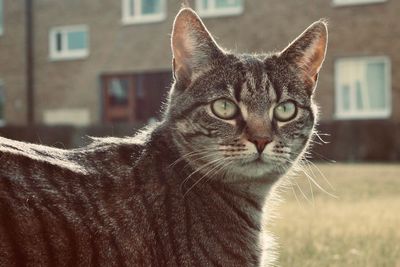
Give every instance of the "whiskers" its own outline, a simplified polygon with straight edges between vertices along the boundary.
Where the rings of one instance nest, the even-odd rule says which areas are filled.
[[[293,192],[296,199],[299,204],[299,200],[296,191],[299,191],[302,197],[309,203],[315,204],[315,197],[314,188],[315,186],[318,190],[332,198],[339,198],[331,191],[335,191],[334,187],[323,173],[318,166],[308,158],[312,156],[311,152],[306,151],[299,155],[290,151],[290,148],[278,145],[273,148],[270,158],[276,161],[276,168],[284,172],[288,171],[287,166],[291,167],[290,172],[296,176],[300,176],[301,173],[307,179],[307,183],[309,188],[309,193],[306,193],[304,189],[298,182],[293,179],[288,183],[284,184],[284,186],[289,186]],[[328,185],[328,189],[317,180],[321,178],[324,180],[324,184]],[[320,142],[325,142],[321,138]],[[290,174],[287,176],[291,176]]]
[[[203,155],[209,155],[214,153],[218,150],[214,149],[207,148],[205,149],[195,150],[180,156],[180,157],[168,166],[169,168],[173,168],[176,164],[185,160],[187,161],[192,159],[190,158]]]
[[[293,162],[293,166],[292,171],[294,175],[299,176],[302,174],[307,179],[307,183],[309,188],[309,193],[307,194],[301,186],[295,180],[291,180],[290,185],[295,195],[296,200],[300,203],[296,193],[296,188],[300,192],[302,196],[308,203],[315,204],[315,198],[314,187],[315,187],[324,194],[328,195],[328,196],[336,199],[339,197],[332,192],[336,190],[317,165],[310,160],[306,158],[306,155],[302,155],[296,162]],[[327,189],[318,182],[318,178],[324,179],[325,184],[330,188]]]
[[[299,163],[302,167],[302,171],[305,175],[310,183],[311,183],[319,189],[319,190],[333,198],[337,198],[339,197],[330,192],[322,186],[316,181],[317,176],[315,172],[314,173],[314,169],[317,170],[321,177],[323,178],[330,188],[330,190],[335,190],[331,183],[329,181],[326,177],[316,165],[306,158],[304,156],[299,162]]]
[[[215,160],[207,163],[197,169],[193,172],[182,182],[181,186],[181,190],[183,190],[183,187],[185,183],[189,180],[192,175],[201,171],[205,171],[203,175],[199,178],[187,189],[183,195],[184,197],[197,185],[202,181],[205,180],[207,181],[213,179],[211,178],[215,176],[221,172],[222,172],[226,173],[228,169],[228,166],[232,164],[233,162],[232,160],[226,157],[222,157],[220,158]]]
[[[276,163],[275,166],[278,169],[284,172],[288,171],[287,170],[287,165],[293,164],[293,160],[290,158],[295,154],[290,151],[290,150],[291,149],[286,147],[281,144],[274,146],[269,156],[268,154],[269,160],[275,161],[272,163]]]
[[[245,150],[242,146],[232,146],[219,144],[220,148],[211,148],[199,149],[182,155],[167,167],[174,168],[180,163],[184,162],[183,166],[178,166],[183,171],[190,166],[195,169],[185,177],[180,186],[182,193],[185,189],[185,185],[195,178],[197,179],[190,184],[190,185],[183,195],[186,196],[192,189],[203,181],[207,181],[221,172],[226,172],[229,166],[234,163],[234,158],[239,158]]]

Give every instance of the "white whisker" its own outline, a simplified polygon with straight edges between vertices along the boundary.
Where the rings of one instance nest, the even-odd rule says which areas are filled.
[[[297,187],[303,196],[305,200],[306,199],[309,203],[311,203],[309,199],[306,195],[302,190],[300,186],[299,186],[297,182],[294,182]]]
[[[298,205],[301,207],[302,207],[302,206],[297,196],[297,194],[293,186],[294,185],[290,185],[291,188],[294,194],[294,196]]]
[[[308,173],[303,170],[303,172],[310,181],[319,189],[323,192],[330,196],[334,198],[338,198],[339,197],[335,195],[330,193],[327,191],[314,180]]]
[[[207,172],[196,181],[184,194],[183,196],[185,197],[188,192],[193,188],[205,177],[211,172],[218,167],[224,164],[225,163],[223,160],[219,162],[212,168]],[[220,160],[222,159],[217,159]],[[214,160],[213,162],[215,162]]]
[[[185,178],[183,182],[181,184],[181,189],[182,189],[184,185],[190,178],[191,177],[196,173],[205,168],[215,163],[216,162],[221,160],[221,158],[220,158],[213,160],[201,166],[195,170]]]
[[[208,149],[202,149],[193,151],[183,155],[176,160],[168,166],[170,168],[177,164],[179,161],[183,160],[187,157],[197,153],[207,153],[209,151],[215,151],[215,149],[211,149],[207,148]]]

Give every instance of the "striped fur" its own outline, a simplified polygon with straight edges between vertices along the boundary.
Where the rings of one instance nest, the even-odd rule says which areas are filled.
[[[222,50],[214,41],[196,14],[191,9],[183,9],[176,18],[172,38],[175,80],[162,121],[143,130],[134,137],[94,139],[91,145],[78,149],[62,150],[0,138],[0,266],[269,266],[273,257],[262,253],[273,244],[260,242],[267,239],[261,234],[262,228],[261,221],[265,214],[264,202],[268,197],[271,188],[296,162],[306,148],[316,120],[316,111],[312,99],[317,77],[315,71],[324,59],[316,56],[326,40],[325,24],[318,22],[314,24],[289,47],[277,55],[233,55]],[[210,103],[222,97],[231,99],[239,109],[238,116],[224,121],[212,114]],[[273,116],[273,107],[288,99],[296,103],[298,110],[295,118],[287,122],[278,122]],[[249,131],[271,135],[271,140],[261,152],[250,139]]]
[[[137,143],[135,138],[99,140],[87,148],[65,151],[1,139],[0,202],[1,207],[0,242],[0,266],[22,266],[26,264],[33,266],[206,266],[213,262],[217,267],[223,263],[229,266],[244,266],[248,263],[257,261],[257,233],[260,227],[258,217],[249,216],[248,212],[261,213],[262,201],[246,194],[238,188],[210,183],[199,185],[183,198],[180,185],[185,175],[180,164],[169,167],[176,159],[154,151],[165,151],[170,149],[164,140],[169,140],[167,135],[148,144]],[[253,242],[249,243],[242,237],[251,234]]]

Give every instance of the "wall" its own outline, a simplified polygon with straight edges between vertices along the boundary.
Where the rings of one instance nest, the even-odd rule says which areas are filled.
[[[15,1],[3,0],[3,33],[0,37],[0,79],[3,84],[5,99],[6,103],[4,113],[6,120],[15,124],[26,124],[26,88],[25,39],[25,11],[23,1]]]
[[[121,0],[111,1],[89,0],[36,0],[34,8],[35,16],[35,72],[36,120],[42,123],[45,113],[57,108],[87,110],[90,124],[98,124],[101,120],[100,74],[146,72],[152,70],[170,70],[171,55],[169,35],[174,17],[181,5],[178,1],[167,1],[167,19],[161,22],[145,24],[123,25],[121,21]],[[364,56],[387,55],[392,61],[392,88],[393,110],[390,120],[400,121],[400,69],[400,55],[397,50],[400,42],[400,28],[397,24],[400,1],[389,0],[385,3],[342,7],[333,7],[331,1],[309,0],[278,0],[256,1],[246,0],[243,15],[203,19],[205,24],[223,47],[240,52],[262,52],[282,49],[311,23],[322,17],[327,18],[330,25],[330,40],[327,58],[321,73],[316,98],[321,107],[321,118],[325,121],[334,121],[334,60],[339,57],[350,56]],[[25,124],[24,43],[23,5],[17,1],[5,1],[6,14],[5,33],[0,39],[0,79],[5,79],[7,90],[7,121],[12,124]],[[48,34],[51,27],[84,24],[89,25],[90,45],[90,55],[85,59],[65,61],[51,61],[48,56]],[[14,103],[18,100],[22,104],[18,109]]]

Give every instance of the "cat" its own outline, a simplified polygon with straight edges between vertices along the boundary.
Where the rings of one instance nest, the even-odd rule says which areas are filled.
[[[271,187],[293,167],[307,148],[317,119],[317,111],[313,98],[319,72],[325,56],[327,43],[327,27],[324,21],[315,22],[281,52],[264,55],[232,54],[219,47],[195,12],[189,8],[182,8],[176,16],[171,37],[174,81],[169,94],[163,117],[160,121],[145,128],[133,137],[119,138],[94,138],[90,145],[76,149],[64,150],[0,138],[0,266],[268,266],[273,258],[269,245],[263,241],[262,219],[269,214],[264,202],[271,193]]]

